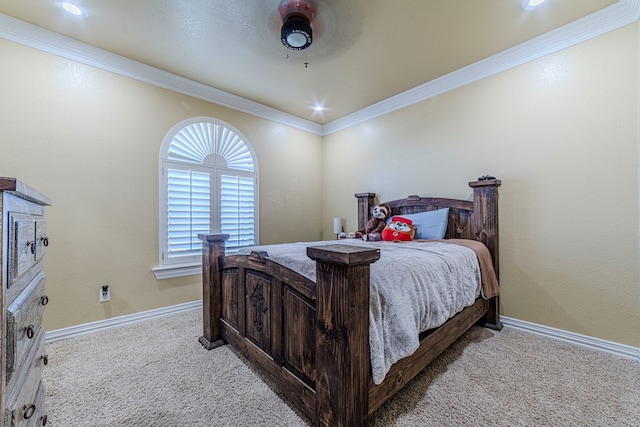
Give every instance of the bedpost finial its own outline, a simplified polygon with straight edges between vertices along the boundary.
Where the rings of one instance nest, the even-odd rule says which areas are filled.
[[[473,181],[469,182],[469,186],[473,188],[480,187],[498,187],[502,184],[500,180],[495,178],[496,177],[490,177],[486,178],[483,176],[484,177],[479,177],[477,181]]]

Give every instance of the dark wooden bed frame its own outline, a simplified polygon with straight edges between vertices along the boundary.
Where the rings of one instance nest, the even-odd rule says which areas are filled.
[[[284,395],[289,399],[318,426],[366,426],[368,416],[392,396],[472,326],[478,324],[501,330],[498,296],[488,300],[481,298],[440,327],[421,334],[421,345],[414,354],[395,363],[380,385],[373,384],[370,372],[369,335],[369,292],[370,264],[380,258],[379,250],[370,248],[363,241],[362,248],[339,244],[306,248],[308,256],[316,262],[316,283],[269,259],[267,254],[254,252],[250,255],[225,255],[224,243],[228,236],[223,234],[198,235],[203,242],[203,335],[199,340],[208,350],[226,343],[231,344],[267,377],[276,384]],[[414,213],[449,207],[449,216],[446,238],[461,238],[482,241],[489,249],[497,275],[499,271],[498,236],[498,188],[502,182],[494,179],[468,183],[473,190],[473,201],[412,196],[403,199],[387,202],[395,215]],[[358,201],[358,229],[364,228],[375,199],[375,193],[356,193]]]

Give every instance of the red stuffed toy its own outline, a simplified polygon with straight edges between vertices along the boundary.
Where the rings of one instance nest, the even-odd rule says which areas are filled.
[[[382,232],[382,239],[385,241],[409,241],[413,240],[415,233],[415,228],[412,224],[412,220],[397,216],[393,216]]]

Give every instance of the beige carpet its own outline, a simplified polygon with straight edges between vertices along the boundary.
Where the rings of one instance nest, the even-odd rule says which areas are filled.
[[[306,426],[309,422],[284,401],[227,345],[207,352],[198,342],[201,329],[200,311],[193,311],[48,344],[49,364],[44,371],[47,385],[47,407],[51,426],[71,427],[128,426],[180,427],[185,426]],[[578,347],[507,328],[500,332],[474,327],[451,348],[388,403],[375,412],[369,424],[375,426],[640,426],[640,365],[636,362]]]

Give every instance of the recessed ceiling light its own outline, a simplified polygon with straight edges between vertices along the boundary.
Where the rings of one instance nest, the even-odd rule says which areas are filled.
[[[324,107],[320,105],[316,105],[318,106],[314,106],[313,109],[314,111],[319,112],[324,111]]]
[[[524,0],[523,2],[523,6],[521,6],[525,9],[529,9],[534,8],[542,4],[545,0]]]
[[[80,6],[70,1],[57,0],[56,2],[58,6],[66,12],[74,16],[84,18],[87,16],[86,10]]]

